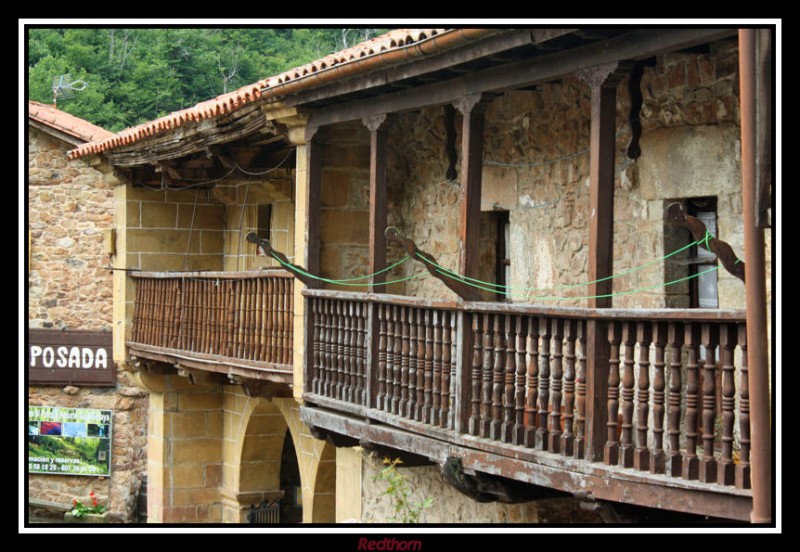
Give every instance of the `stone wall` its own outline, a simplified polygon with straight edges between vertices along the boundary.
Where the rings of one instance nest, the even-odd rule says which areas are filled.
[[[736,41],[727,40],[712,44],[707,53],[678,53],[659,56],[654,66],[646,67],[641,85],[643,91],[641,157],[635,162],[624,154],[629,140],[627,77],[619,84],[617,96],[617,140],[614,221],[614,273],[621,273],[674,251],[676,231],[664,222],[664,209],[675,200],[701,196],[717,197],[718,236],[743,256],[739,162],[738,83]],[[550,289],[588,281],[588,250],[590,87],[574,76],[530,90],[506,92],[494,99],[487,110],[481,210],[485,213],[498,209],[509,210],[512,299],[568,306],[585,305],[585,299],[553,302],[535,297],[546,295],[585,297],[587,288]],[[458,184],[445,179],[447,165],[443,109],[435,107],[389,117],[389,224],[397,225],[444,266],[457,269],[460,192]],[[614,307],[667,307],[667,295],[688,295],[688,285],[663,288],[662,283],[686,272],[685,255],[614,279]],[[743,307],[743,284],[722,270],[718,271],[720,307]],[[416,296],[453,298],[453,294],[436,280],[426,277],[406,282],[400,293]],[[424,271],[420,263],[406,263],[402,268],[404,277]],[[482,254],[481,274],[494,273],[486,264],[493,257]],[[678,246],[691,241],[686,231],[678,231]],[[403,253],[390,246],[390,263]],[[456,131],[460,131],[461,115],[455,115]]]
[[[318,138],[322,148],[322,160],[321,199],[322,203],[321,222],[321,276],[333,279],[344,279],[361,276],[368,272],[369,208],[369,172],[370,138],[368,129],[359,122],[331,126],[324,130]],[[349,286],[337,286],[325,284],[327,288],[361,292],[365,289]]]
[[[110,331],[112,326],[112,273],[108,268],[113,260],[106,252],[105,236],[114,226],[114,192],[107,176],[87,161],[67,161],[66,152],[73,146],[37,129],[30,127],[28,156],[29,168],[29,191],[28,327],[70,330]],[[136,500],[146,465],[146,393],[133,385],[125,371],[117,370],[117,386],[105,388],[68,386],[28,386],[29,405],[39,405],[113,410],[111,465],[111,478],[31,474],[28,480],[28,497],[32,502],[43,501],[69,506],[74,498],[88,503],[90,491],[94,491],[100,502],[108,506],[112,517],[119,521],[136,522]],[[36,514],[55,515],[44,511]]]

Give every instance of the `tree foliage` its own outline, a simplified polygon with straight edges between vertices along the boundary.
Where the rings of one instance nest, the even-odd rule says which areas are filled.
[[[382,33],[386,29],[333,29],[251,28],[199,29],[176,27],[156,29],[132,28],[102,28],[28,29],[28,99],[49,103],[53,103],[53,78],[68,73],[72,79],[87,82],[86,88],[67,100],[58,100],[59,108],[114,132],[159,117],[314,60]]]

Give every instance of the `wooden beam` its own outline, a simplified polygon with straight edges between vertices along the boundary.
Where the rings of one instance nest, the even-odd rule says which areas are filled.
[[[485,439],[471,438],[470,442],[454,443],[428,433],[416,433],[383,425],[376,425],[341,414],[308,407],[300,407],[301,418],[307,425],[425,456],[442,465],[451,456],[461,457],[465,469],[507,477],[593,499],[609,500],[643,506],[746,521],[750,508],[750,492],[732,488],[671,479],[665,484],[664,479],[650,474],[567,458],[560,455],[544,454],[497,443],[498,451],[482,451],[475,447],[486,443]],[[502,448],[508,455],[500,454]]]
[[[612,291],[611,280],[597,281],[611,275],[613,264],[613,214],[616,96],[616,87],[622,75],[619,64],[614,62],[580,72],[579,77],[591,86],[590,184],[589,261],[588,278],[590,282],[588,306],[592,308],[610,308],[612,303],[610,295]],[[609,363],[609,347],[606,322],[591,319],[587,324],[587,395],[586,410],[589,414],[586,427],[586,459],[601,460],[606,436]]]
[[[358,78],[335,81],[329,85],[300,92],[285,100],[291,105],[300,105],[340,96],[379,86],[402,86],[402,81],[425,74],[443,70],[497,53],[532,44],[536,44],[568,34],[575,29],[554,29],[526,29],[506,30],[477,42],[436,55],[417,60],[413,63],[406,63]]]
[[[314,110],[309,118],[309,125],[313,127],[354,120],[377,114],[399,112],[434,105],[440,105],[453,102],[466,95],[519,88],[556,80],[587,68],[624,59],[644,59],[662,53],[681,49],[694,45],[735,35],[736,29],[722,29],[679,28],[658,30],[648,29],[638,30],[614,38],[513,63],[473,72],[463,76],[390,94],[384,94],[366,99],[342,103]],[[286,102],[293,102],[292,98],[287,98]]]
[[[459,233],[459,273],[467,277],[478,278],[479,233],[482,180],[483,140],[486,104],[488,99],[477,94],[463,97],[454,102],[454,106],[462,115],[461,169],[460,173],[461,189],[461,211]]]
[[[311,138],[306,145],[307,151],[308,183],[305,208],[306,214],[306,246],[305,250],[306,254],[305,265],[310,273],[316,275],[320,274],[321,242],[321,191],[322,169],[322,146],[318,139]]]
[[[386,268],[386,239],[384,235],[387,224],[387,135],[385,124],[386,114],[382,114],[363,119],[363,123],[370,130],[370,177],[369,230],[369,273],[372,274]],[[385,272],[372,278],[373,284],[381,283],[386,281]],[[375,285],[371,290],[376,293],[385,293],[385,285]]]

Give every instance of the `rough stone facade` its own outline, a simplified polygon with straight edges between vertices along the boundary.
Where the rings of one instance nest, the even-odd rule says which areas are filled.
[[[656,259],[651,265],[613,280],[614,308],[688,307],[688,284],[664,287],[664,283],[688,275],[687,252],[662,262],[658,259],[693,241],[688,232],[665,223],[665,209],[674,201],[710,196],[716,199],[717,235],[743,257],[738,80],[738,54],[735,40],[712,43],[706,53],[676,53],[658,56],[655,65],[646,67],[641,84],[644,100],[639,117],[642,123],[641,156],[635,162],[624,154],[630,137],[627,77],[617,88],[617,139],[614,214],[613,273],[622,273]],[[498,233],[487,227],[487,213],[507,209],[510,225],[509,255],[513,301],[563,306],[585,306],[588,288],[579,286],[553,290],[553,286],[570,286],[588,281],[589,225],[589,153],[591,88],[575,76],[528,90],[503,93],[492,101],[486,113],[482,201],[480,275],[492,283],[494,257],[488,246]],[[393,224],[446,267],[457,270],[460,199],[459,184],[444,177],[448,166],[444,110],[439,106],[388,117],[389,225]],[[596,521],[573,501],[556,506],[477,504],[446,485],[435,467],[403,469],[418,498],[434,497],[435,506],[424,515],[427,522],[477,522]],[[379,468],[364,460],[360,487],[361,509],[346,510],[366,522],[390,522],[391,506],[374,480]],[[392,286],[392,293],[421,297],[455,299],[455,295],[439,281],[427,276]],[[744,308],[744,285],[722,268],[717,273],[719,308]],[[424,273],[421,263],[409,261],[396,270],[395,278]],[[363,194],[363,184],[345,187],[351,198]],[[771,233],[767,233],[767,274],[771,274]],[[571,296],[579,299],[555,301],[535,297],[545,295]],[[397,261],[404,253],[390,245],[389,262]],[[460,142],[461,115],[455,114],[456,147]],[[341,455],[351,469],[352,455]]]
[[[112,275],[108,268],[112,261],[105,250],[104,233],[114,227],[114,192],[103,173],[84,161],[68,161],[66,155],[71,145],[38,129],[30,128],[28,156],[29,168],[29,191],[28,328],[110,331],[112,326]],[[28,497],[32,502],[43,501],[69,506],[75,497],[87,503],[90,491],[95,492],[100,502],[108,506],[113,519],[129,522],[136,521],[136,502],[146,465],[146,393],[132,384],[127,373],[117,370],[117,387],[101,388],[70,386],[28,386],[29,405],[41,405],[114,410],[111,478],[30,474],[28,482]],[[37,515],[54,515],[52,511],[31,511]]]
[[[631,134],[627,121],[629,106],[626,77],[618,86],[617,139],[614,221],[614,273],[622,272],[670,253],[676,231],[664,222],[664,210],[672,201],[704,195],[717,197],[718,236],[743,255],[739,153],[737,51],[735,41],[712,43],[708,53],[675,53],[657,57],[656,65],[645,69],[641,85],[644,101],[640,116],[643,129],[641,158],[633,162],[624,153]],[[590,87],[574,76],[527,91],[506,92],[493,100],[487,109],[484,148],[482,211],[509,210],[512,299],[520,301],[555,303],[535,296],[550,295],[585,297],[586,287],[552,291],[551,287],[578,284],[588,280],[588,239]],[[457,268],[459,185],[445,179],[447,165],[443,108],[428,108],[389,118],[389,224],[395,224],[448,268]],[[687,295],[687,285],[663,288],[661,284],[686,274],[686,264],[666,262],[614,279],[614,307],[667,307],[667,295]],[[721,269],[718,273],[720,307],[742,307],[742,283]],[[401,293],[416,296],[452,298],[453,294],[437,281],[427,277],[406,282]],[[420,263],[405,263],[404,275],[423,272]],[[556,302],[564,306],[585,305],[584,299]],[[486,274],[493,256],[484,256],[481,272]],[[687,231],[678,231],[680,245],[690,242]],[[390,262],[400,254],[390,246]],[[455,115],[456,132],[460,129],[461,115]],[[644,287],[639,293],[624,293]]]

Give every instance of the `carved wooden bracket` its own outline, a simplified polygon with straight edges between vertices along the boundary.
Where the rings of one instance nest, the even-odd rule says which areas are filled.
[[[688,228],[695,239],[708,250],[715,254],[725,269],[730,273],[744,282],[745,280],[745,263],[740,261],[729,244],[710,235],[704,223],[695,217],[685,214],[682,205],[677,202],[668,206],[666,219],[670,222]]]
[[[456,144],[455,109],[453,105],[448,104],[443,106],[443,120],[445,131],[445,151],[448,161],[448,167],[445,174],[447,180],[452,181],[457,178],[457,171],[456,167],[458,162],[458,158]]]
[[[272,248],[269,240],[262,238],[251,232],[246,237],[247,241],[260,247],[266,256],[278,258],[282,263],[283,268],[292,274],[306,286],[310,288],[315,288],[319,286],[318,282],[299,271],[297,269],[307,272],[304,268],[292,264],[284,254]]]
[[[362,118],[362,122],[367,128],[370,132],[374,132],[378,130],[386,120],[387,116],[386,114],[380,114]]]
[[[643,101],[643,96],[640,87],[645,65],[645,62],[637,62],[631,71],[628,83],[628,89],[630,101],[630,109],[628,119],[629,125],[631,129],[631,139],[626,149],[626,153],[629,159],[636,160],[641,154],[641,148],[639,142],[642,131],[642,126],[639,118]]]
[[[247,396],[253,398],[262,398],[266,399],[281,398],[292,398],[292,393],[291,386],[287,384],[271,382],[246,378],[231,374],[227,378],[230,383],[240,385]]]
[[[400,244],[411,258],[422,263],[431,275],[440,280],[450,289],[455,292],[458,296],[467,301],[477,301],[481,300],[478,290],[450,276],[445,272],[437,268],[438,263],[433,256],[419,249],[412,240],[403,236],[397,228],[390,226],[385,230],[385,235],[388,240]]]
[[[602,87],[615,87],[620,81],[630,70],[632,66],[631,62],[623,62],[617,61],[588,68],[577,72],[576,76],[587,84],[593,87],[601,86]]]

